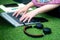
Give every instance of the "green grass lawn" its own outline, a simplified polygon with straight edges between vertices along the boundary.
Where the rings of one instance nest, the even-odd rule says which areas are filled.
[[[48,21],[48,22],[41,23],[45,26],[43,27],[47,27],[51,28],[52,32],[52,34],[44,36],[45,37],[39,38],[33,38],[26,35],[25,35],[23,31],[24,27],[23,26],[21,27],[14,28],[16,27],[14,27],[9,23],[7,21],[0,17],[0,40],[60,40],[60,19],[55,17],[50,16],[46,14],[41,14],[36,16],[40,17],[41,17],[41,16],[49,20]],[[30,29],[27,31],[33,34],[36,34],[43,33],[38,30],[33,28],[34,29]],[[11,0],[0,0],[0,4],[15,3]],[[0,10],[1,13],[3,11],[1,10]]]

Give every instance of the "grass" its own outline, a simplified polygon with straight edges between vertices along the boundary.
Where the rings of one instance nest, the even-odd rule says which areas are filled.
[[[12,26],[10,23],[7,22],[7,21],[0,17],[0,40],[60,40],[60,18],[53,17],[46,14],[40,14],[40,15],[37,15],[38,17],[42,16],[43,17],[45,18],[48,19],[48,22],[41,23],[44,25],[44,27],[48,27],[51,28],[52,31],[52,34],[49,35],[45,35],[44,37],[41,38],[32,38],[32,37],[30,37],[24,34],[23,29],[25,28],[23,26],[22,27],[18,27],[16,28]],[[0,0],[0,4],[5,4],[5,3],[13,3],[13,1],[12,0]],[[37,31],[37,29],[29,29],[28,32],[35,34],[35,31],[36,31],[37,34],[39,34],[40,33],[39,30]],[[1,13],[2,11],[0,11]],[[34,31],[34,30],[36,30]],[[34,31],[34,32],[33,31]]]
[[[0,0],[0,4],[4,4],[13,3],[17,3],[11,0]]]

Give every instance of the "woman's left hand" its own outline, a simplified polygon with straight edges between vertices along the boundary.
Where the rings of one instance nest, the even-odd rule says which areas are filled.
[[[25,14],[24,13],[20,19],[20,21],[25,22],[26,21],[30,22],[31,19],[36,15],[37,15],[37,12],[36,11],[33,11],[29,12]]]

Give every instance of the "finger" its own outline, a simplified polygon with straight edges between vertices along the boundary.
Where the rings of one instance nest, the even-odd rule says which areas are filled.
[[[22,11],[18,11],[16,15],[17,18],[18,16]]]
[[[22,16],[20,19],[20,21],[24,20],[26,17],[27,16],[23,15]]]
[[[27,21],[28,19],[28,17],[26,17],[23,22]]]
[[[18,17],[19,13],[17,13],[16,17]]]
[[[30,22],[32,18],[29,18],[28,23]]]
[[[14,12],[12,16],[15,16],[16,15],[18,11]]]

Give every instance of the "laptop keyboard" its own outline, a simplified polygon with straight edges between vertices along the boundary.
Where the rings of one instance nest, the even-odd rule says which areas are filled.
[[[24,23],[19,21],[21,20],[19,20],[21,16],[20,14],[18,17],[12,16],[13,13],[7,13],[7,15],[8,15],[12,18],[17,22],[21,24],[22,23]],[[35,21],[34,19],[29,22],[32,23],[30,22],[35,22]],[[27,23],[27,22],[28,21],[24,22]],[[37,22],[39,22],[38,20]]]
[[[7,15],[8,15],[12,18],[17,22],[21,24],[23,22],[19,22],[21,21],[19,20],[21,16],[20,14],[16,19],[16,17],[11,15],[14,13],[7,13]]]
[[[33,20],[30,21],[30,23],[33,22],[45,22],[49,20],[46,19],[41,17],[37,18],[39,17],[35,17],[31,19]],[[21,24],[22,23],[24,23],[19,21],[21,20],[19,20],[21,16],[20,14],[16,19],[16,17],[11,15],[14,13],[7,13],[7,15],[8,15],[12,18],[17,22]],[[24,22],[27,23],[27,22],[28,21]]]

